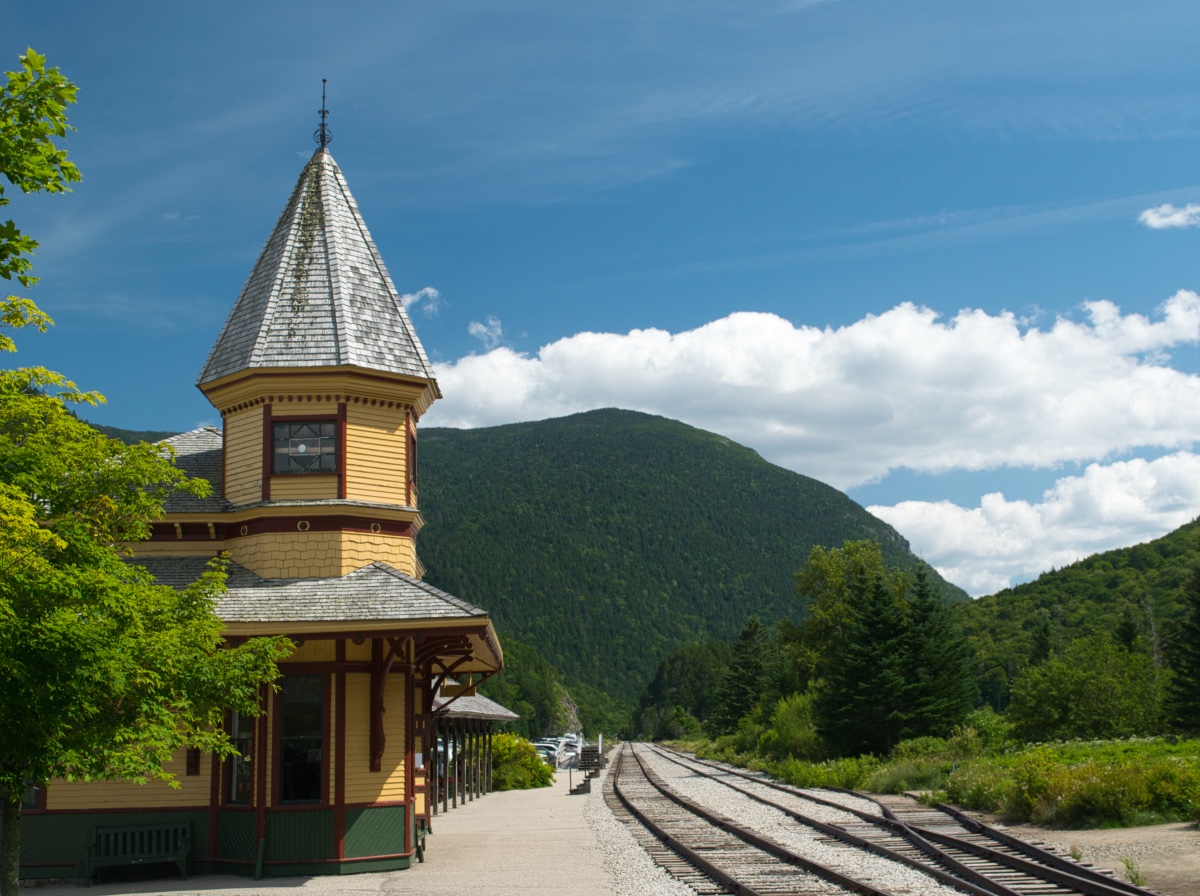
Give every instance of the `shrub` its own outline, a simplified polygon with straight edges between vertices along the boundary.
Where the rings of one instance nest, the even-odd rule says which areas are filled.
[[[492,757],[494,789],[502,791],[537,788],[551,785],[554,780],[553,770],[542,759],[530,742],[514,734],[498,733],[493,736],[493,752]]]
[[[952,771],[946,781],[944,795],[946,800],[971,809],[993,812],[999,811],[1006,804],[1012,785],[1012,777],[1008,769],[981,761],[961,765]]]
[[[1096,823],[1115,821],[1128,824],[1150,805],[1150,792],[1147,779],[1140,769],[1127,765],[1114,765],[1106,763],[1088,762],[1069,768],[1064,776],[1062,792],[1053,808],[1052,818],[1063,824]],[[1043,811],[1050,813],[1050,806]]]
[[[1032,820],[1038,823],[1051,823],[1054,819],[1057,803],[1064,790],[1066,770],[1059,762],[1053,751],[1044,745],[1024,752],[1012,764],[1012,783],[1003,806],[1004,813],[1013,819]]]
[[[794,757],[811,761],[821,760],[825,755],[824,745],[817,733],[814,706],[815,699],[812,692],[792,694],[777,701],[768,728],[760,737],[756,747],[758,753],[776,760]]]
[[[889,757],[890,761],[909,761],[934,756],[942,756],[947,753],[948,745],[945,739],[938,737],[925,736],[901,741],[892,751]]]
[[[938,758],[923,758],[891,761],[871,774],[866,781],[866,790],[883,793],[900,793],[911,790],[934,790],[944,788],[952,769],[952,762]]]
[[[864,787],[870,774],[879,767],[879,761],[871,756],[860,756],[814,763],[796,759],[786,760],[777,766],[778,774],[785,782],[797,787],[839,787],[853,789]]]
[[[1012,726],[1002,715],[998,714],[988,705],[969,714],[961,725],[956,727],[948,743],[952,753],[963,758],[1000,752],[1007,746],[1010,740]]]

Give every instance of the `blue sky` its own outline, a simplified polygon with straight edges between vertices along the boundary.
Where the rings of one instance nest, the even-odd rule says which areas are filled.
[[[427,425],[487,425],[616,405],[663,414],[731,436],[780,464],[836,485],[898,527],[939,570],[978,595],[1095,551],[1159,536],[1200,513],[1200,298],[1196,263],[1200,194],[1200,61],[1192,49],[1200,12],[1196,3],[714,2],[492,3],[26,3],[8,13],[0,48],[10,64],[31,45],[81,86],[67,147],[86,178],[68,197],[15,197],[9,214],[40,242],[33,296],[58,321],[49,335],[21,335],[19,362],[50,365],[109,398],[93,420],[130,428],[187,429],[216,418],[192,382],[313,145],[322,78],[328,77],[334,152],[412,316],[446,393]]]

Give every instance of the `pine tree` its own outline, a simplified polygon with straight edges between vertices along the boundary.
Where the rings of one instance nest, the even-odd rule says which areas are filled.
[[[1192,568],[1192,576],[1185,587],[1184,596],[1186,609],[1171,652],[1171,666],[1173,673],[1168,694],[1168,714],[1173,725],[1182,731],[1191,733],[1200,732],[1200,566]]]
[[[739,721],[752,710],[761,699],[765,676],[764,660],[770,645],[767,633],[757,616],[752,616],[745,625],[734,648],[733,656],[725,672],[717,695],[716,706],[709,724],[715,734],[729,733],[736,730]]]
[[[930,588],[925,569],[921,568],[917,574],[916,586],[907,601],[905,624],[905,650],[904,737],[946,736],[973,708],[977,694],[973,660],[965,638],[945,604]]]
[[[858,753],[886,753],[898,742],[904,721],[905,682],[904,677],[905,637],[901,608],[880,577],[869,584],[861,577],[853,589],[856,593],[841,649],[829,658],[828,675],[817,701],[818,731],[835,752],[846,755]]]

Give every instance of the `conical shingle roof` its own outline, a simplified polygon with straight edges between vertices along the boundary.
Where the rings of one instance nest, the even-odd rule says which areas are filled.
[[[198,378],[198,386],[247,369],[326,367],[347,365],[434,381],[433,371],[342,174],[326,148],[319,148],[307,165],[221,331]]]

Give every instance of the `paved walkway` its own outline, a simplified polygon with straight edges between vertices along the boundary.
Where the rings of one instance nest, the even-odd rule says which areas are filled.
[[[426,862],[403,871],[352,875],[264,879],[260,882],[226,875],[198,875],[187,880],[165,880],[96,885],[85,891],[69,884],[25,889],[32,896],[79,896],[84,892],[98,896],[118,894],[198,894],[210,896],[306,896],[310,894],[377,893],[419,896],[535,896],[542,894],[581,896],[605,896],[614,892],[611,876],[604,866],[604,859],[584,816],[586,797],[568,795],[568,771],[562,770],[553,788],[489,794],[434,819],[434,833],[428,836]]]

